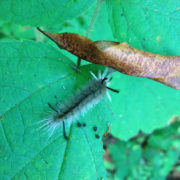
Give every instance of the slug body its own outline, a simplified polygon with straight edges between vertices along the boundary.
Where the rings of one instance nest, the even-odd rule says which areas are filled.
[[[132,76],[143,77],[151,79],[160,82],[176,89],[180,89],[180,57],[178,56],[165,56],[157,54],[150,53],[145,51],[139,50],[131,46],[124,42],[115,44],[116,43],[112,42],[111,45],[109,41],[98,41],[94,43],[96,43],[98,47],[102,49],[104,56],[104,65],[107,64],[122,73],[127,74]],[[103,44],[103,49],[101,45],[101,44]]]
[[[176,89],[180,89],[180,56],[165,56],[157,54],[150,53],[145,51],[139,50],[131,46],[124,42],[122,43],[110,41],[98,41],[94,42],[87,38],[83,36],[73,33],[51,33],[45,32],[38,28],[38,30],[47,36],[56,43],[59,47],[68,51],[80,58],[96,64],[99,64],[111,67],[122,73],[127,74],[133,76],[148,78],[159,82]]]

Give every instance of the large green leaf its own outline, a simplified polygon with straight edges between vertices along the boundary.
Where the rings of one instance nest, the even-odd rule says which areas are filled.
[[[172,1],[166,0],[148,0],[150,1],[142,0],[111,0],[106,0],[106,3],[109,16],[109,21],[114,37],[118,39],[118,41],[122,42],[124,41],[135,47],[151,52],[167,55],[180,55],[180,36],[178,32],[180,25],[180,14],[178,10],[180,6],[180,2],[176,0]],[[132,77],[117,73],[114,83],[120,87],[121,91],[121,98],[114,101],[112,105],[120,107],[117,113],[121,119],[113,123],[112,128],[112,133],[117,136],[123,139],[127,139],[136,134],[139,130],[139,129],[148,133],[167,124],[170,118],[174,115],[180,115],[179,100],[180,102],[180,94],[179,90],[175,90],[148,79]]]
[[[53,105],[57,102],[63,104],[67,99],[71,98],[79,87],[86,83],[90,77],[90,70],[96,72],[99,66],[88,66],[82,67],[82,74],[77,74],[70,66],[71,61],[64,56],[55,49],[47,45],[30,41],[2,43],[1,41],[0,46],[0,107],[0,168],[0,179],[4,180],[27,179],[35,180],[40,179],[59,179],[63,180],[96,179],[106,179],[105,175],[105,171],[102,158],[103,152],[101,139],[95,137],[96,132],[101,137],[108,127],[108,123],[110,123],[112,114],[108,109],[107,104],[103,101],[87,112],[85,116],[81,116],[77,121],[87,123],[87,126],[79,128],[75,123],[69,127],[66,127],[67,132],[71,138],[68,142],[63,139],[61,127],[55,132],[53,136],[49,138],[48,132],[41,130],[37,130],[40,124],[36,123],[47,117],[50,110],[47,104],[49,102]],[[92,131],[94,126],[98,128],[97,132]]]
[[[90,24],[91,26],[88,36],[91,40],[95,41],[102,40],[108,40],[112,41],[115,40],[111,31],[110,25],[109,25],[108,21],[108,17],[106,5],[104,1],[103,2],[99,4],[99,3],[94,4],[88,11],[86,11],[81,15],[76,18],[71,19],[60,25],[45,28],[46,31],[53,32],[67,32],[80,34],[84,36],[86,36],[86,33],[89,28]],[[92,18],[95,12],[96,6],[100,6],[95,18],[92,24],[91,20],[92,22]],[[49,40],[48,43],[50,43],[53,41]],[[102,30],[103,28],[103,32],[102,34]],[[49,38],[44,37],[47,39]]]
[[[108,15],[106,5],[104,1],[100,5],[101,5],[97,14],[97,16],[95,20],[94,21],[93,26],[92,26],[89,34],[89,38],[93,40],[93,41],[104,40],[108,40],[113,41],[114,39],[113,34],[112,34],[110,26],[108,22]],[[95,12],[95,6],[99,5],[98,4],[95,4],[88,12],[87,14],[86,12],[85,20],[83,20],[87,23],[86,30],[87,30],[93,16],[94,10]]]
[[[180,99],[180,91],[171,88],[163,85],[159,83],[148,79],[133,77],[121,74],[119,72],[115,72],[113,82],[111,83],[112,87],[117,87],[120,91],[117,99],[117,94],[112,94],[113,99],[112,106],[113,112],[117,115],[119,120],[113,121],[111,130],[114,135],[124,140],[126,140],[136,135],[139,130],[148,133],[152,132],[154,129],[162,127],[167,125],[170,119],[174,116],[180,116],[180,109],[179,105]]]
[[[75,17],[80,14],[88,8],[93,4],[95,0],[91,1],[85,0],[50,0],[52,1],[45,0],[47,1],[41,0],[22,0],[24,1],[16,0],[3,0],[1,1],[0,2],[0,18],[5,21],[8,22],[14,22],[22,25],[43,26],[50,26],[58,24],[61,24],[67,20]]]
[[[109,22],[111,26],[112,31],[114,35],[120,42],[124,41],[135,47],[155,53],[158,53],[166,55],[180,55],[180,44],[179,46],[180,38],[179,30],[180,28],[180,10],[179,12],[180,4],[179,0],[145,0],[106,0],[107,7],[109,16]]]

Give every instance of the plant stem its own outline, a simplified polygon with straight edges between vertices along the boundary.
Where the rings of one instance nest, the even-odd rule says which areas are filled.
[[[100,9],[101,5],[104,0],[97,0],[97,2],[93,15],[87,30],[86,33],[86,37],[88,37],[92,28],[97,16]],[[79,57],[77,60],[77,68],[80,69],[81,60]]]

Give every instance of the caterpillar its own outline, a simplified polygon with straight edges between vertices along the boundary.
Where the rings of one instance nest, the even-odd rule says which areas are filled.
[[[101,74],[100,70],[97,78],[94,73],[90,72],[93,78],[90,81],[90,82],[79,90],[77,92],[71,99],[64,104],[56,103],[56,107],[53,107],[49,102],[48,105],[53,111],[53,114],[47,118],[43,120],[43,125],[39,128],[43,128],[46,127],[50,133],[50,136],[54,133],[55,129],[61,125],[63,126],[63,135],[66,140],[70,139],[69,138],[66,134],[65,127],[65,123],[71,123],[78,119],[79,115],[83,115],[91,108],[95,105],[97,104],[107,95],[111,102],[111,98],[107,90],[108,89],[114,92],[118,93],[120,91],[107,87],[110,82],[112,78],[111,79],[105,70],[103,74]]]

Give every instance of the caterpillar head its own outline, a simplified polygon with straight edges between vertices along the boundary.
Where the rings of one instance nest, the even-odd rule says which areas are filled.
[[[102,74],[100,70],[98,73],[98,76],[97,76],[92,72],[90,71],[91,74],[95,80],[100,81],[101,81],[102,84],[106,86],[109,84],[112,79],[113,78],[109,77],[108,70],[106,69]]]
[[[113,92],[118,93],[119,93],[119,90],[113,89],[109,87],[108,86],[110,82],[112,79],[112,77],[110,77],[111,72],[108,72],[108,69],[105,69],[105,70],[102,74],[100,70],[98,73],[98,76],[97,76],[92,72],[90,70],[90,72],[94,79],[101,82],[105,87]],[[108,97],[111,102],[111,98],[109,93],[107,92]]]

